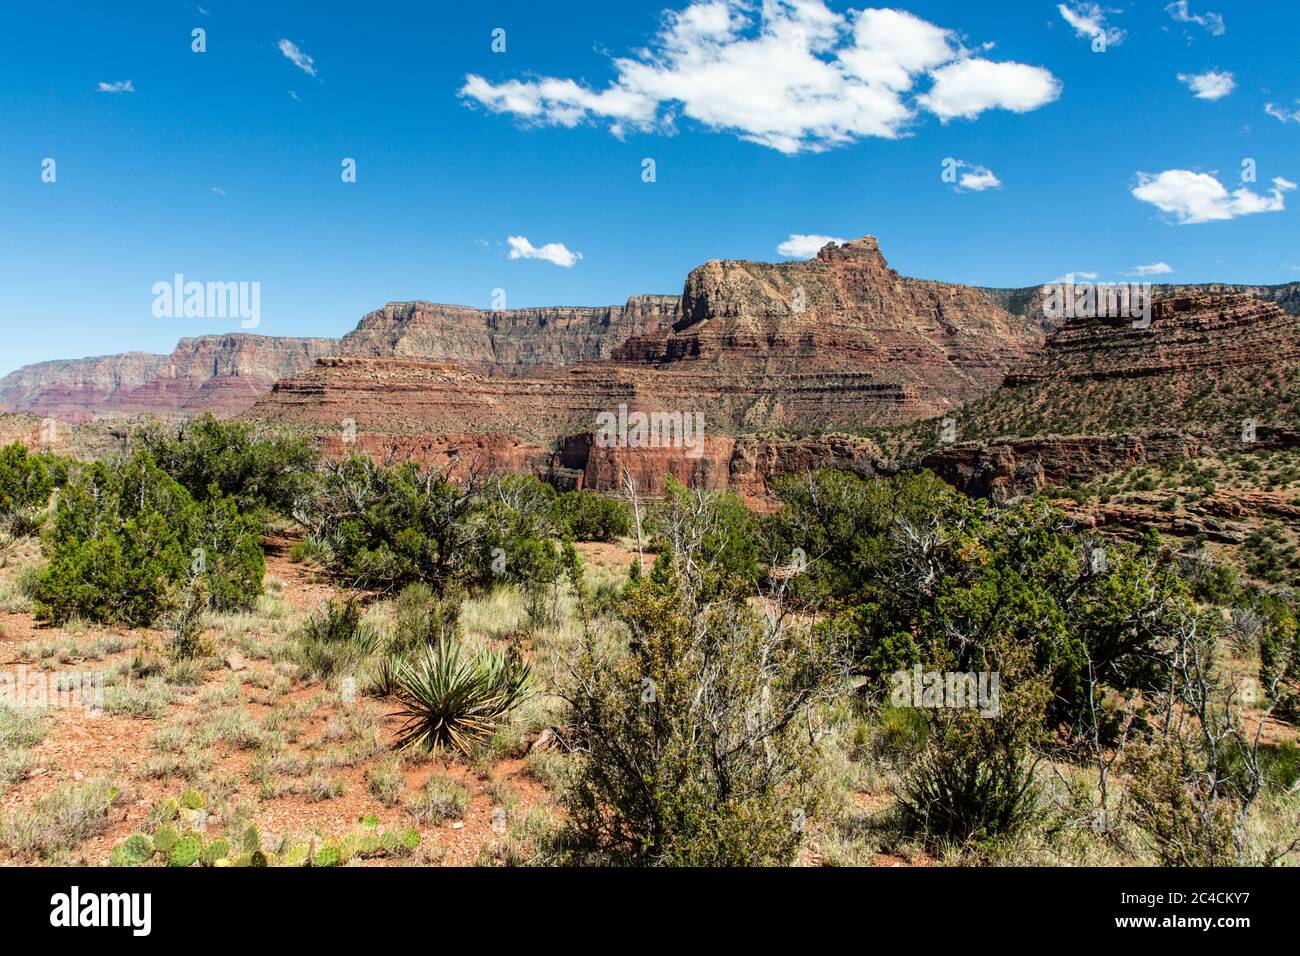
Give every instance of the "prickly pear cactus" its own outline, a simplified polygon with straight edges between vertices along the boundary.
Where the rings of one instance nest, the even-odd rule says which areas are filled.
[[[177,867],[190,867],[198,860],[201,849],[201,843],[199,837],[192,835],[188,835],[178,840],[170,852],[168,861],[170,866]]]
[[[380,848],[380,844],[378,836],[373,833],[366,832],[360,835],[358,842],[358,852],[364,856],[369,856],[378,852]]]
[[[230,851],[227,840],[218,838],[203,846],[199,858],[202,865],[210,867],[218,865],[218,861],[228,857]]]
[[[156,851],[163,854],[169,854],[180,839],[179,835],[175,828],[169,825],[165,825],[158,828],[153,837],[153,846]]]
[[[420,834],[415,829],[409,829],[403,833],[401,840],[402,848],[408,852],[412,852],[418,848],[420,841]]]
[[[261,849],[261,840],[260,833],[255,826],[250,825],[244,832],[242,839],[242,850],[250,854]]]
[[[306,865],[310,858],[310,846],[305,843],[299,843],[290,847],[284,854],[281,860],[281,864],[286,867],[301,867]]]
[[[381,836],[380,840],[381,846],[385,852],[394,852],[401,844],[401,836],[395,831],[385,831]]]
[[[323,846],[317,850],[313,863],[316,867],[332,867],[340,865],[341,861],[341,856],[338,847],[334,846]]]
[[[141,834],[135,834],[127,839],[122,847],[126,860],[133,865],[143,864],[154,855],[154,845],[148,836]]]
[[[190,810],[197,810],[202,809],[206,806],[205,799],[202,793],[194,789],[188,789],[181,797],[179,803],[180,808]]]

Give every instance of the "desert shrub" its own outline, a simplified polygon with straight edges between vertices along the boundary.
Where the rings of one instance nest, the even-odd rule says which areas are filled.
[[[1276,597],[1262,597],[1257,605],[1257,612],[1262,621],[1259,631],[1260,679],[1278,715],[1289,720],[1300,718],[1300,615],[1293,604]]]
[[[53,490],[67,482],[68,464],[56,456],[45,454],[32,454],[19,442],[0,448],[0,534],[13,539],[24,537],[39,530]]]
[[[138,453],[130,459],[94,463],[81,471],[60,494],[52,527],[42,543],[49,561],[41,576],[34,599],[40,619],[62,624],[75,614],[94,622],[149,626],[169,606],[171,593],[184,581],[201,577],[212,606],[223,609],[249,606],[260,592],[264,561],[260,546],[261,527],[253,517],[240,515],[230,500],[214,496],[202,505],[146,455]]]
[[[689,489],[670,477],[666,481],[664,496],[652,508],[646,521],[652,549],[659,553],[651,573],[654,579],[665,584],[675,575],[694,600],[706,601],[726,595],[753,594],[760,576],[758,522],[739,497],[730,493],[714,493]]]
[[[404,654],[437,644],[441,641],[459,638],[461,633],[460,619],[465,596],[460,590],[453,590],[441,595],[435,595],[427,585],[419,583],[407,586],[399,595],[395,603],[395,617],[393,633],[389,643],[390,652]]]
[[[560,494],[554,505],[558,525],[568,536],[577,541],[611,542],[630,533],[632,521],[631,510],[627,504],[617,499],[594,491],[585,490]]]
[[[379,650],[381,639],[376,629],[362,619],[364,612],[358,597],[354,594],[339,598],[332,598],[304,621],[296,637],[295,655],[299,663],[316,677],[327,678],[346,669],[354,668]]]
[[[427,825],[439,825],[449,820],[458,820],[463,818],[469,806],[471,797],[470,791],[464,785],[441,773],[435,772],[428,779],[424,789],[418,798],[410,801],[406,805],[406,809],[417,822]]]
[[[1132,804],[1131,815],[1139,830],[1146,835],[1162,866],[1200,866],[1227,865],[1236,859],[1234,836],[1237,820],[1234,806],[1228,800],[1218,799],[1211,777],[1194,771],[1181,741],[1173,739],[1157,739],[1137,743],[1126,757],[1131,777],[1128,793]]]
[[[9,816],[0,821],[0,843],[18,855],[47,859],[78,847],[83,841],[106,831],[109,823],[108,811],[119,795],[117,789],[100,780],[93,780],[78,786],[60,786],[54,793],[36,800],[31,806],[18,808]]]
[[[882,694],[891,674],[917,664],[936,665],[924,656],[937,650],[956,671],[984,670],[974,665],[992,644],[1033,647],[1035,670],[1049,677],[1054,694],[1046,720],[1076,728],[1083,720],[1089,687],[1096,684],[1122,689],[1158,684],[1160,638],[1168,622],[1192,601],[1172,555],[1154,545],[1106,547],[1106,562],[1094,562],[1090,543],[1075,536],[1066,517],[1042,500],[1004,508],[961,495],[928,473],[867,481],[843,472],[817,472],[777,484],[784,505],[765,525],[770,554],[802,553],[807,565],[786,587],[850,641],[868,693]]]
[[[168,634],[165,651],[173,662],[190,661],[207,656],[212,650],[210,642],[205,639],[203,612],[206,602],[206,597],[201,583],[196,583],[186,590],[167,622]]]
[[[817,812],[816,755],[809,726],[819,702],[830,696],[839,675],[836,649],[818,644],[818,632],[782,619],[760,618],[737,591],[730,600],[705,599],[698,586],[714,592],[718,578],[691,578],[664,564],[660,575],[634,583],[618,609],[631,640],[606,642],[588,627],[562,686],[576,737],[582,743],[563,799],[568,813],[566,839],[584,855],[617,862],[676,865],[746,865],[790,863],[801,841],[803,822]],[[682,567],[690,564],[690,554],[677,551]],[[677,540],[700,540],[690,530]]]
[[[400,749],[420,748],[429,751],[453,749],[469,756],[491,739],[499,723],[530,694],[531,668],[512,646],[502,653],[487,647],[472,655],[465,653],[458,639],[445,638],[426,648],[410,662],[402,662],[398,670],[395,696],[401,708],[396,714],[407,719],[397,735],[396,745]]]
[[[329,557],[331,570],[355,587],[394,592],[414,583],[423,583],[440,590],[481,570],[477,567],[483,529],[470,520],[479,505],[474,493],[410,463],[391,468],[382,467],[363,457],[355,457],[327,466],[318,487],[298,500],[294,514]]]
[[[218,420],[209,413],[176,425],[153,425],[140,429],[134,437],[135,444],[200,502],[213,495],[232,499],[238,512],[248,514],[266,509],[287,515],[298,495],[306,488],[317,459],[314,447],[306,440],[268,431],[255,423]]]

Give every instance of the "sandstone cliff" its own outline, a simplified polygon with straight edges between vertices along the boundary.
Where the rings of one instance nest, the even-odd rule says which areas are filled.
[[[136,353],[78,360],[46,362],[28,366],[0,379],[0,411],[34,414],[78,423],[97,418],[122,418],[139,416],[180,417],[210,411],[220,415],[233,415],[248,409],[278,380],[309,368],[316,359],[333,351],[338,342],[330,339],[280,338],[240,333],[182,339],[170,356]]]
[[[356,329],[343,337],[338,353],[366,357],[425,358],[435,362],[454,363],[485,374],[512,374],[534,365],[565,365],[608,358],[614,349],[628,337],[653,333],[676,322],[681,300],[675,296],[637,296],[624,305],[597,308],[565,307],[487,311],[460,306],[416,302],[392,303],[363,317]]]
[[[1283,448],[1300,423],[1300,318],[1252,295],[1173,294],[1155,300],[1150,327],[1139,328],[1127,320],[1072,319],[1049,337],[1046,347],[1030,361],[1008,373],[1002,387],[952,416],[958,443],[931,449],[921,461],[965,491],[998,497],[1079,481],[1136,464],[1189,457],[1205,452]]]

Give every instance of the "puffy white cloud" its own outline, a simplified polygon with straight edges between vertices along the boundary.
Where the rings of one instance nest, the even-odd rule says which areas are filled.
[[[1011,62],[995,62],[980,58],[967,58],[933,71],[934,82],[929,92],[918,98],[920,103],[944,121],[957,117],[970,119],[989,109],[999,108],[1019,113],[1028,112],[1056,99],[1060,95],[1061,85],[1047,69]]]
[[[534,247],[525,236],[510,236],[507,240],[510,250],[508,258],[512,260],[521,259],[534,259],[546,261],[565,268],[572,268],[582,257],[581,253],[571,252],[563,243],[548,243],[540,247]]]
[[[1236,83],[1232,73],[1210,70],[1202,74],[1190,74],[1182,73],[1178,74],[1178,79],[1192,90],[1197,98],[1211,100],[1218,100],[1228,95],[1235,89]]]
[[[1188,0],[1176,0],[1166,6],[1165,10],[1176,21],[1184,23],[1193,23],[1206,29],[1213,35],[1218,36],[1226,33],[1226,25],[1221,14],[1210,12],[1203,15],[1197,15],[1190,12]]]
[[[1126,35],[1124,30],[1106,24],[1107,15],[1118,11],[1105,9],[1095,2],[1058,3],[1058,10],[1063,19],[1072,27],[1077,35],[1090,40],[1102,35],[1108,47],[1121,44]]]
[[[815,234],[791,234],[788,239],[778,245],[777,251],[780,256],[791,258],[808,259],[813,257],[830,242],[841,246],[846,240],[841,238]]]
[[[819,0],[696,0],[684,9],[665,13],[664,24],[645,49],[613,61],[616,79],[600,90],[568,78],[544,77],[493,82],[475,73],[467,76],[459,94],[468,102],[533,123],[571,127],[584,122],[604,122],[619,137],[629,129],[670,131],[681,116],[787,154],[828,149],[867,137],[895,138],[906,133],[922,109],[944,118],[973,117],[987,109],[1002,108],[1024,113],[1058,98],[1061,86],[1048,70],[1016,63],[973,59],[953,32],[900,10],[873,8],[841,15]],[[930,90],[921,95],[916,86],[929,78]]]
[[[1175,270],[1167,263],[1162,261],[1156,263],[1145,265],[1139,265],[1134,268],[1133,274],[1140,277],[1146,277],[1170,274]]]
[[[981,192],[988,189],[1001,188],[1002,184],[1000,180],[992,170],[982,165],[972,164],[962,160],[945,160],[945,163],[953,163],[960,172],[956,177],[954,187],[957,191]]]
[[[97,91],[109,93],[134,93],[135,89],[131,80],[109,82],[101,82],[97,83]]]
[[[278,48],[282,54],[304,72],[313,77],[317,76],[317,69],[314,63],[314,59],[303,51],[294,43],[287,39],[279,39]]]
[[[1273,189],[1266,194],[1257,193],[1244,186],[1230,192],[1214,175],[1186,170],[1167,170],[1157,175],[1139,173],[1139,185],[1131,191],[1137,199],[1153,204],[1162,211],[1173,215],[1179,224],[1190,224],[1228,220],[1250,214],[1281,211],[1285,208],[1283,194],[1296,188],[1295,184],[1281,177],[1273,179]]]

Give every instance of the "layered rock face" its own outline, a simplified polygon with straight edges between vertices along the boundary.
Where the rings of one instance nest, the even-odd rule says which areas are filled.
[[[1166,430],[1142,436],[1127,434],[1110,435],[1001,439],[986,443],[965,443],[932,452],[922,458],[920,464],[966,494],[1001,501],[1019,494],[1034,492],[1049,486],[1062,486],[1137,465],[1192,458],[1200,453],[1202,445],[1198,438]]]
[[[869,440],[851,436],[831,435],[790,439],[771,436],[706,436],[699,455],[679,448],[631,448],[599,445],[592,434],[579,434],[551,443],[531,442],[499,433],[419,435],[393,435],[370,432],[352,436],[341,430],[320,435],[324,456],[334,458],[358,453],[382,462],[416,460],[460,480],[472,474],[533,474],[565,490],[625,491],[631,481],[639,495],[661,495],[669,476],[692,487],[734,492],[759,509],[771,504],[772,483],[780,476],[837,467],[870,477],[881,467],[879,449]]]
[[[661,490],[665,474],[700,487],[737,488],[748,497],[760,497],[777,474],[832,464],[871,469],[874,454],[825,439],[807,444],[737,437],[776,428],[822,432],[904,422],[946,411],[993,388],[1008,368],[1040,348],[1043,335],[1034,324],[1013,318],[970,288],[903,278],[888,267],[873,237],[840,246],[829,245],[811,262],[780,264],[713,261],[691,272],[677,307],[662,299],[633,301],[620,312],[597,316],[577,310],[548,310],[554,341],[542,352],[537,310],[489,314],[498,327],[484,331],[475,313],[420,305],[375,313],[344,344],[345,351],[276,386],[252,413],[327,435],[347,427],[362,433],[362,447],[401,447],[430,461],[443,462],[445,444],[461,447],[468,432],[495,436],[473,455],[493,468],[538,467],[541,450],[560,449],[547,460],[546,471],[566,484],[612,491],[629,474],[651,493]],[[692,447],[688,435],[653,430],[649,441],[634,435],[600,436],[601,419],[634,419],[639,412],[660,421],[701,421],[705,438]],[[440,347],[435,331],[449,325],[465,333],[454,363],[411,357],[373,357],[386,349],[426,353]],[[544,357],[598,354],[608,344],[611,357],[564,367]],[[593,325],[631,333],[616,347],[608,331],[599,344],[588,338]],[[511,361],[513,374],[499,373]]]
[[[681,299],[673,296],[637,296],[621,306],[594,308],[544,308],[491,311],[422,302],[392,303],[364,317],[355,330],[343,337],[338,353],[366,357],[422,358],[437,362],[454,363],[485,374],[515,374],[533,365],[568,365],[607,358],[626,338],[656,332],[677,322]]]
[[[277,338],[240,333],[182,339],[170,356],[137,353],[78,360],[47,362],[28,366],[0,379],[0,411],[27,413],[72,422],[151,415],[165,418],[184,417],[206,411],[229,417],[249,409],[278,380],[310,368],[319,357],[330,354],[337,345],[336,339]]]
[[[1045,348],[1033,359],[1008,373],[1002,388],[955,414],[959,432],[970,441],[932,450],[922,462],[965,491],[1000,497],[1090,478],[1132,465],[1195,456],[1203,451],[1283,447],[1300,423],[1300,318],[1255,296],[1176,294],[1154,300],[1150,326],[1138,327],[1130,320],[1072,319],[1051,335]]]
[[[776,264],[714,260],[689,274],[681,299],[681,319],[667,334],[633,337],[613,353],[615,362],[688,370],[704,384],[732,393],[750,391],[756,403],[744,426],[845,427],[893,424],[944,412],[989,391],[999,383],[1005,370],[1039,350],[1044,336],[1036,324],[1012,317],[981,293],[968,287],[905,278],[889,268],[874,236],[841,245],[829,244],[811,261]]]

